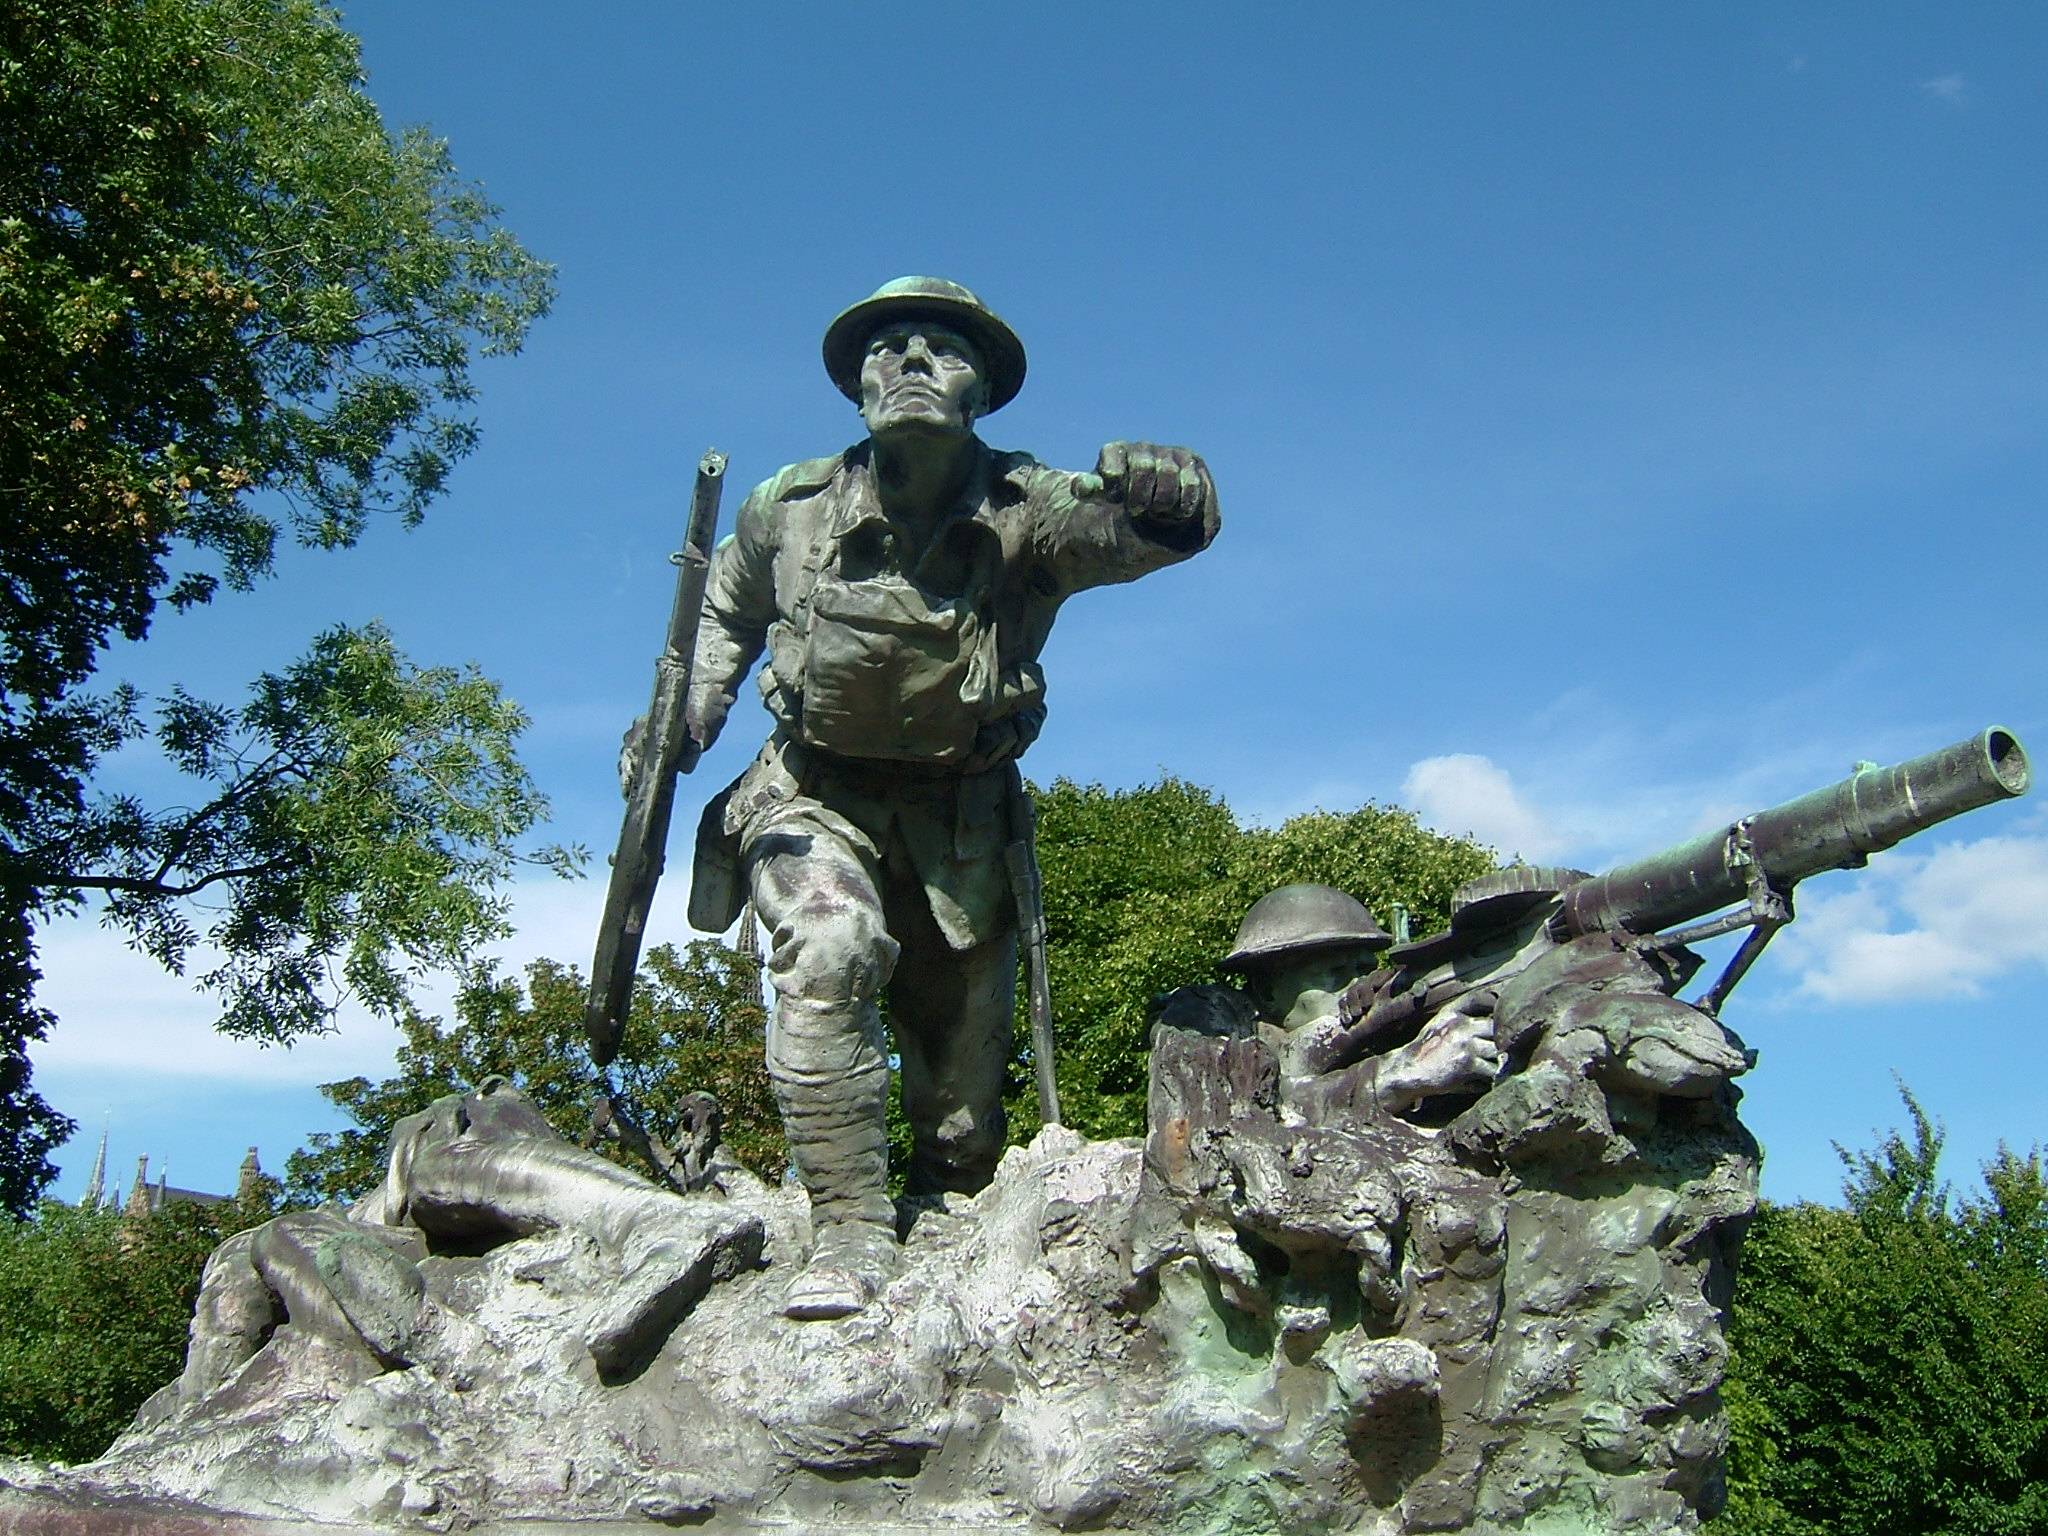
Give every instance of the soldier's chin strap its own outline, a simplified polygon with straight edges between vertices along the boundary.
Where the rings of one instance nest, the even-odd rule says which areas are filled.
[[[1780,888],[1771,881],[1754,854],[1750,839],[1750,821],[1747,817],[1730,828],[1724,852],[1725,863],[1731,871],[1740,870],[1748,899],[1743,907],[1688,927],[1654,935],[1644,941],[1645,947],[1676,949],[1746,927],[1749,932],[1713,985],[1692,1005],[1714,1017],[1736,985],[1742,980],[1778,931],[1794,921],[1791,887]]]

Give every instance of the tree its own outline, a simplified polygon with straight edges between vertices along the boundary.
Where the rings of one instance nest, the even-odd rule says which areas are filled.
[[[1142,1134],[1148,1064],[1144,1017],[1151,996],[1189,982],[1221,980],[1216,963],[1231,949],[1238,922],[1254,901],[1279,885],[1310,880],[1347,890],[1387,921],[1399,902],[1424,932],[1447,923],[1451,892],[1494,864],[1488,852],[1467,841],[1428,832],[1406,810],[1369,804],[1347,813],[1315,812],[1293,817],[1278,828],[1241,827],[1227,804],[1209,790],[1169,777],[1154,785],[1118,791],[1061,780],[1036,791],[1063,1119],[1094,1136]],[[1039,1125],[1027,1059],[1029,1030],[1019,1025],[1020,1058],[1010,1105],[1013,1138],[1027,1138]]]
[[[425,1108],[441,1095],[475,1088],[493,1075],[507,1077],[527,1093],[562,1136],[579,1141],[588,1131],[595,1074],[583,1035],[587,982],[572,968],[545,959],[528,966],[525,985],[487,970],[475,975],[456,997],[453,1025],[411,1011],[403,1021],[407,1042],[398,1050],[398,1076],[374,1084],[362,1077],[322,1086],[321,1092],[357,1122],[353,1129],[315,1135],[287,1161],[287,1195],[298,1202],[358,1198],[384,1177],[390,1132],[400,1119]],[[765,1025],[758,960],[711,942],[698,940],[681,952],[667,944],[650,951],[636,980],[631,1009],[613,1071],[620,1087],[651,1129],[667,1134],[687,1093],[706,1090],[718,1098],[725,1117],[725,1142],[740,1159],[767,1178],[779,1178],[785,1160],[780,1123],[768,1085],[763,1049]],[[609,1140],[596,1149],[628,1165],[633,1159]]]
[[[1844,1153],[1846,1210],[1810,1204],[1762,1206],[1746,1239],[1736,1288],[1728,1398],[1735,1435],[1730,1467],[1731,1504],[1716,1528],[1749,1536],[2014,1536],[2048,1526],[2048,1210],[2040,1151],[2022,1157],[2005,1148],[1984,1169],[1984,1192],[1957,1197],[1936,1179],[1943,1134],[1902,1087],[1914,1135],[1888,1134],[1874,1152]]]
[[[78,1462],[98,1456],[131,1421],[143,1401],[182,1370],[188,1326],[206,1256],[225,1238],[274,1214],[267,1198],[210,1205],[176,1202],[139,1218],[48,1202],[29,1221],[0,1217],[0,1453]]]
[[[286,672],[260,677],[249,704],[236,715],[176,691],[162,710],[156,733],[170,760],[215,793],[199,810],[154,815],[127,796],[106,799],[73,818],[66,860],[102,872],[69,876],[70,887],[107,893],[107,913],[156,959],[179,972],[199,935],[186,900],[221,885],[231,897],[205,935],[222,959],[201,981],[225,1001],[219,1028],[239,1036],[282,1041],[324,1025],[331,967],[354,996],[380,1012],[393,1013],[407,1000],[407,969],[432,970],[458,966],[476,941],[503,935],[505,902],[492,893],[510,872],[514,845],[546,807],[512,750],[525,717],[473,669],[413,669],[379,625],[329,631]],[[565,870],[572,856],[549,848],[532,857]]]
[[[52,1022],[34,1003],[34,921],[96,889],[111,893],[110,916],[146,950],[176,965],[195,935],[179,903],[203,890],[227,909],[213,933],[228,960],[203,980],[222,989],[230,1028],[281,1039],[318,1023],[321,972],[330,956],[373,1003],[389,1004],[406,968],[468,947],[493,927],[488,899],[463,910],[462,875],[488,880],[542,804],[501,749],[519,720],[479,679],[407,668],[381,632],[324,635],[298,665],[260,679],[239,715],[176,694],[152,708],[127,690],[84,691],[112,637],[143,638],[160,601],[182,609],[269,574],[280,537],[330,549],[353,545],[377,512],[413,524],[473,444],[471,354],[513,351],[550,300],[550,272],[495,223],[495,208],[455,177],[444,145],[419,130],[392,137],[366,93],[355,41],[316,0],[0,0],[0,466],[0,1204],[20,1212],[52,1175],[45,1155],[71,1127],[30,1090],[25,1047]],[[197,811],[155,812],[133,800],[91,800],[94,771],[109,750],[149,734],[211,794]],[[346,777],[374,761],[379,730],[395,742],[372,802],[436,814],[429,854],[403,836],[370,850],[344,818],[363,803]],[[470,781],[446,797],[420,793],[446,755],[474,757]],[[286,859],[312,851],[334,872],[296,890],[282,877]],[[325,735],[297,730],[277,706],[319,699]],[[344,722],[341,707],[397,711]]]

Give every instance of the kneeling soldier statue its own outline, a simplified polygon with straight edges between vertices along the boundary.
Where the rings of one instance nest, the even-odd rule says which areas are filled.
[[[952,282],[920,277],[896,280],[838,316],[823,339],[826,373],[858,405],[869,435],[847,451],[787,467],[752,491],[712,563],[692,674],[688,720],[699,749],[715,738],[749,669],[767,652],[758,687],[776,726],[757,759],[714,805],[701,829],[692,916],[702,926],[732,917],[743,885],[767,936],[775,1002],[766,1052],[794,1166],[809,1192],[817,1238],[812,1259],[787,1292],[788,1316],[827,1319],[860,1310],[893,1272],[897,1258],[884,1125],[890,1050],[877,1005],[885,994],[914,1142],[909,1193],[974,1192],[988,1184],[1006,1138],[1001,1095],[1010,1046],[1019,924],[1004,855],[1029,817],[1015,761],[1037,736],[1046,712],[1038,658],[1062,601],[1081,589],[1130,580],[1204,549],[1218,530],[1216,495],[1204,462],[1185,449],[1119,441],[1103,448],[1094,473],[1064,472],[982,444],[975,424],[1016,396],[1026,372],[1022,343],[974,294]],[[723,867],[741,872],[729,902],[705,899]]]

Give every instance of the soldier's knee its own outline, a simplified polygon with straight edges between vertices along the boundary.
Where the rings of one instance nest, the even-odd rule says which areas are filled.
[[[846,900],[830,891],[820,891],[807,898],[788,921],[789,934],[770,958],[771,979],[778,993],[784,997],[825,1004],[867,1003],[875,998],[891,975],[900,946],[887,933],[880,910],[868,904]]]
[[[879,1010],[874,1003],[814,1002],[785,995],[779,1000],[770,1020],[766,1045],[766,1062],[770,1075],[780,1083],[838,1083],[859,1075],[881,1074],[886,1082],[887,1054]]]

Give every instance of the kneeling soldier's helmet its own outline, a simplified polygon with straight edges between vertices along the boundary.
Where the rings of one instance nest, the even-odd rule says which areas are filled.
[[[1246,971],[1304,951],[1342,947],[1377,952],[1393,942],[1368,908],[1345,892],[1321,884],[1305,883],[1283,886],[1256,901],[1241,922],[1233,951],[1220,964],[1227,971]]]

